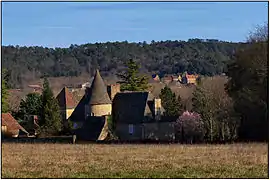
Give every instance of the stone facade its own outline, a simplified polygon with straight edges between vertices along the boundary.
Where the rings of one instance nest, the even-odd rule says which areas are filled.
[[[70,109],[66,109],[66,119],[68,119],[70,117],[74,110],[74,108]]]
[[[107,91],[111,100],[113,100],[115,95],[119,92],[120,92],[120,84],[111,84],[113,85],[108,85],[107,87]]]
[[[112,108],[111,104],[103,104],[99,105],[92,105],[90,108],[90,112],[91,116],[101,116],[110,115],[112,110]]]
[[[125,124],[121,123],[116,125],[116,133],[120,140],[126,141],[130,141],[137,140],[137,141],[144,140],[168,141],[172,141],[175,140],[175,135],[174,122],[150,122],[152,123],[132,124]]]
[[[175,140],[175,135],[174,122],[155,122],[151,123],[144,123],[143,126],[144,130],[143,137],[144,140],[152,140],[167,141],[171,141]]]
[[[115,129],[116,134],[119,139],[119,140],[126,141],[138,140],[142,140],[142,135],[143,131],[142,124],[130,124],[118,123],[116,126],[116,131]]]
[[[157,98],[159,99],[155,98],[154,101],[154,108],[153,106],[154,113],[154,117],[158,122],[161,118],[161,112],[162,110],[161,99]]]

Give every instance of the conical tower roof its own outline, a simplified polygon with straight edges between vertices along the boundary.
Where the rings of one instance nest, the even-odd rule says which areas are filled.
[[[107,89],[101,76],[98,69],[97,71],[96,69],[96,73],[95,75],[91,86],[88,93],[88,97],[87,99],[90,105],[105,104],[111,104],[111,101],[107,92]]]

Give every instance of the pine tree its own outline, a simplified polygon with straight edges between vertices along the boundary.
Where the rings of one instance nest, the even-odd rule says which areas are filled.
[[[40,116],[41,106],[42,105],[41,100],[41,96],[37,93],[30,93],[26,95],[26,98],[21,100],[20,104],[20,108],[18,112],[16,113],[15,114],[16,119],[22,124],[24,128],[28,129],[29,125],[31,127],[32,122],[29,122],[29,118],[26,117],[30,115],[35,115]]]
[[[42,104],[41,103],[41,96],[37,93],[29,93],[28,95],[27,93],[25,100],[23,99],[21,100],[20,105],[19,115],[18,117],[22,118],[20,119],[24,119],[24,116],[27,115],[39,115],[40,113],[40,109]]]
[[[139,66],[135,61],[131,60],[129,60],[127,64],[127,69],[124,73],[120,74],[118,74],[118,78],[119,77],[124,81],[120,81],[122,91],[126,90],[131,91],[144,91],[148,89],[148,81],[147,77],[139,75]]]
[[[60,109],[56,99],[54,98],[52,90],[50,88],[47,78],[44,79],[42,98],[41,117],[39,124],[41,127],[41,131],[46,134],[49,135],[51,135],[59,133],[62,129],[62,122],[61,118]]]
[[[165,116],[178,116],[182,113],[183,109],[181,102],[181,98],[180,96],[176,97],[176,94],[172,92],[170,88],[167,86],[165,86],[161,91],[160,97],[162,101],[162,106],[164,107],[165,111]]]
[[[6,84],[6,80],[4,79],[5,75],[5,70],[3,70],[2,73],[2,77],[1,92],[1,97],[2,95],[1,100],[2,109],[1,109],[3,113],[7,112],[9,108],[8,107],[8,101],[7,103],[8,93]]]

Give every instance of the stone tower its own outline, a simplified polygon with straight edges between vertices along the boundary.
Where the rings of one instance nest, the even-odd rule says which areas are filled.
[[[101,76],[100,75],[99,70],[96,70],[96,71],[91,87],[86,90],[86,101],[87,99],[85,106],[85,118],[87,118],[89,116],[97,116],[95,117],[101,116],[110,115],[112,110],[112,103],[107,92],[107,89]]]
[[[112,84],[107,86],[107,91],[109,96],[112,102],[116,94],[120,92],[120,84]]]
[[[161,119],[162,111],[161,99],[159,98],[155,98],[154,101],[154,111],[155,119],[158,121]]]

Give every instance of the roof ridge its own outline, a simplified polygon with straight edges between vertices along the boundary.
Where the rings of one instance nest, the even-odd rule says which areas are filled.
[[[76,102],[73,96],[73,95],[65,85],[57,96],[57,98],[60,104],[60,106],[63,106],[61,107],[65,106],[65,108],[75,108],[76,104]]]

